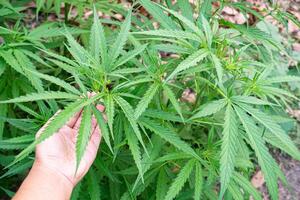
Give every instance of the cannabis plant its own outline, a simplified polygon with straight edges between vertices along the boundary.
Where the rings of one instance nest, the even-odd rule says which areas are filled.
[[[270,32],[270,24],[247,4],[222,1],[219,10],[213,11],[210,1],[198,2],[195,6],[184,0],[179,0],[174,4],[170,1],[158,4],[148,0],[141,0],[131,9],[122,11],[124,22],[110,21],[111,27],[99,21],[96,7],[93,8],[93,20],[90,31],[59,28],[59,36],[54,34],[50,37],[65,37],[65,43],[60,53],[40,43],[34,43],[34,53],[26,50],[15,49],[0,52],[4,64],[13,68],[2,70],[8,79],[15,72],[29,81],[30,88],[18,93],[22,96],[9,95],[12,99],[2,96],[1,106],[9,107],[22,113],[13,116],[25,119],[16,119],[4,117],[0,125],[1,130],[6,122],[29,134],[17,132],[14,128],[11,135],[5,132],[0,143],[0,149],[10,152],[2,163],[8,170],[2,175],[1,179],[17,174],[30,167],[35,146],[50,137],[76,113],[83,109],[83,116],[76,143],[76,161],[80,162],[90,136],[90,119],[92,115],[97,119],[103,139],[98,155],[89,173],[73,192],[72,199],[229,199],[262,199],[261,195],[250,182],[250,178],[257,168],[262,171],[271,199],[278,200],[278,181],[288,184],[284,175],[268,149],[277,148],[300,161],[300,152],[287,133],[293,121],[285,113],[285,109],[299,99],[295,92],[291,92],[288,83],[300,82],[299,76],[286,73],[279,73],[278,65],[292,58],[285,42],[274,36],[274,31]],[[249,13],[257,17],[258,21],[253,25],[240,25],[229,22],[222,18],[220,11],[225,5],[238,9],[245,14]],[[58,108],[62,109],[38,138],[34,140],[34,133]],[[291,14],[282,12],[276,7],[268,15],[281,16],[279,23],[288,19],[298,23]],[[106,121],[95,107],[98,103],[105,105]],[[139,14],[139,5],[143,7],[151,17]],[[189,93],[193,100],[186,100],[182,93]],[[12,158],[16,149],[23,149],[19,154]],[[96,92],[94,96],[88,98],[88,92]],[[2,189],[11,194],[7,187]],[[76,38],[79,33],[82,37]],[[159,26],[153,26],[157,22]]]

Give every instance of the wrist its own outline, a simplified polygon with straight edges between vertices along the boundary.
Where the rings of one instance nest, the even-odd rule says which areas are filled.
[[[37,161],[35,161],[30,172],[34,174],[34,176],[41,177],[43,180],[46,189],[52,190],[57,190],[62,191],[63,195],[68,199],[70,198],[74,185],[67,177],[53,169],[52,169],[46,165],[41,163]]]

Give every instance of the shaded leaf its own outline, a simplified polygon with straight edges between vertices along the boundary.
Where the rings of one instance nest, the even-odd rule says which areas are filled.
[[[171,130],[166,127],[165,127],[154,121],[149,119],[144,118],[142,119],[141,120],[141,124],[161,137],[162,138],[173,145],[180,150],[194,157],[199,160],[201,160],[201,159],[191,147],[186,143],[182,140],[181,140],[179,136]]]
[[[183,168],[182,168],[177,176],[171,185],[169,189],[165,198],[165,200],[171,200],[175,198],[180,191],[184,185],[185,183],[188,179],[193,169],[195,162],[195,160],[191,159],[193,160],[189,160]]]

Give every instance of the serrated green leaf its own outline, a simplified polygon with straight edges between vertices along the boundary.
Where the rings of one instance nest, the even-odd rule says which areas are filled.
[[[201,166],[199,162],[196,162],[195,165],[195,188],[194,199],[196,200],[200,200],[201,198],[203,183],[203,174]]]
[[[201,5],[199,12],[203,14],[206,18],[210,18],[210,17],[212,14],[212,0],[204,0]]]
[[[163,9],[173,15],[177,18],[184,24],[192,30],[192,31],[200,36],[204,35],[203,34],[199,28],[191,21],[177,12],[164,7],[158,4],[156,5],[158,5]]]
[[[205,17],[201,14],[200,19],[201,17],[201,23],[203,24],[201,24],[204,31],[207,43],[207,46],[210,48],[212,44],[213,34],[211,30],[211,28],[209,24],[209,23]]]
[[[87,186],[90,197],[91,200],[100,200],[101,198],[100,188],[100,184],[98,180],[97,179],[96,171],[91,167],[88,172],[87,177]]]
[[[110,62],[112,65],[120,54],[127,40],[128,34],[129,36],[129,32],[131,25],[131,11],[129,11],[121,27],[120,32],[113,45],[110,51]]]
[[[163,88],[167,95],[170,101],[174,107],[177,112],[180,116],[182,120],[183,122],[184,120],[184,118],[182,114],[181,108],[178,101],[175,96],[175,95],[171,89],[166,85],[163,85]]]
[[[259,99],[253,96],[233,96],[232,98],[231,96],[231,100],[234,102],[237,102],[249,104],[260,105],[275,105],[267,101]]]
[[[82,117],[79,128],[78,133],[76,140],[76,172],[78,168],[82,158],[85,152],[90,138],[91,132],[91,118],[92,120],[91,106],[89,105],[87,106],[85,106],[83,110]]]
[[[193,10],[191,6],[190,2],[189,2],[185,0],[178,0],[177,2],[179,7],[181,11],[183,16],[191,21],[195,20],[193,18]]]
[[[235,182],[231,181],[228,186],[228,192],[227,194],[235,200],[243,200],[244,198],[244,197],[242,193],[242,192],[238,186]]]
[[[134,115],[136,120],[140,117],[142,113],[146,110],[149,104],[153,98],[154,96],[157,92],[160,86],[159,84],[155,83],[153,83],[146,92],[143,97],[139,102],[135,110]]]
[[[269,84],[276,83],[291,82],[298,82],[300,81],[300,77],[299,76],[295,76],[287,75],[286,76],[282,76],[269,78],[267,80],[263,80],[263,82],[265,82]]]
[[[60,79],[53,76],[48,76],[50,75],[40,73],[36,71],[26,70],[28,71],[34,75],[42,79],[44,79],[53,83],[75,94],[80,95],[81,93],[74,87],[68,83]]]
[[[114,100],[116,101],[123,111],[131,126],[133,130],[136,135],[136,136],[146,152],[147,152],[147,150],[145,146],[144,142],[142,138],[141,133],[139,129],[138,125],[135,119],[135,116],[134,111],[131,105],[121,97],[117,96],[114,96]]]
[[[65,31],[65,37],[66,37],[68,41],[68,45],[70,45],[66,47],[79,64],[82,64],[87,66],[89,62],[89,58],[90,58],[89,54],[75,39],[68,31]]]
[[[78,75],[74,73],[75,74],[72,74],[75,80],[75,81],[78,85],[82,92],[86,95],[87,95],[87,90],[85,86]]]
[[[201,49],[197,51],[189,56],[178,65],[175,69],[168,77],[165,82],[166,82],[172,78],[178,73],[189,68],[194,66],[198,64],[197,63],[204,59],[209,53],[206,49]]]
[[[115,107],[114,104],[113,96],[110,94],[108,95],[107,95],[105,99],[105,103],[107,118],[109,128],[112,135],[113,140],[114,139],[113,134],[114,136],[113,132],[113,128],[114,114]]]
[[[126,53],[118,59],[114,65],[113,69],[112,70],[124,64],[133,58],[138,55],[142,52],[144,51],[147,46],[145,43],[144,45],[142,45],[133,50]]]
[[[24,162],[21,162],[13,166],[6,172],[2,175],[1,174],[0,179],[4,179],[3,178],[12,176],[17,174],[21,172],[23,172],[31,167],[33,163],[33,160],[28,160]]]
[[[25,135],[12,138],[4,140],[0,140],[0,149],[10,150],[15,149],[13,150],[19,149],[23,149],[27,147],[33,140],[34,142],[34,136],[30,134],[31,135]]]
[[[300,28],[300,24],[299,19],[296,18],[296,16],[288,12],[284,12],[279,10],[278,12],[279,12],[283,15],[288,19],[290,20],[296,25]]]
[[[47,58],[47,59],[56,64],[59,66],[63,66],[64,65],[69,66],[68,68],[71,69],[75,66],[78,66],[78,64],[72,60],[64,56],[59,55],[52,52],[41,49],[38,49],[41,51],[54,58],[56,59]],[[63,67],[60,67],[65,70],[65,69],[68,69],[64,67]],[[66,70],[66,71],[70,73],[68,70]]]
[[[267,131],[264,132],[264,138],[267,143],[269,143],[275,147],[279,149],[280,149],[288,154],[292,157],[297,160],[299,160],[299,151],[295,151],[290,148],[286,148],[286,146],[285,142],[282,142],[282,140],[276,136],[276,135],[271,132],[267,130]]]
[[[263,20],[263,16],[258,12],[253,9],[255,8],[252,8],[252,4],[251,4],[247,2],[228,2],[230,6],[231,6],[240,10],[244,13],[245,12],[246,12],[250,13],[258,18],[258,19]]]
[[[262,198],[258,191],[256,189],[249,180],[240,174],[236,172],[234,172],[233,180],[238,184],[249,194],[256,200],[262,200]]]
[[[5,126],[5,119],[1,119],[7,117],[8,111],[8,105],[6,104],[0,104],[0,140],[3,139],[4,130]]]
[[[281,98],[285,98],[283,97],[286,96],[292,98],[296,100],[299,100],[299,98],[290,92],[286,90],[279,88],[267,86],[262,86],[261,89],[265,91],[266,91],[267,95],[273,95]]]
[[[175,198],[180,191],[184,185],[185,183],[188,179],[193,169],[195,162],[195,160],[191,159],[193,160],[189,160],[186,165],[182,168],[177,176],[171,185],[169,189],[165,198],[165,200],[171,200]]]
[[[191,158],[192,156],[188,154],[180,152],[179,153],[177,152],[175,153],[168,153],[168,154],[161,157],[155,160],[155,162],[164,162],[168,161],[177,160]]]
[[[161,119],[167,121],[180,122],[184,122],[181,117],[177,116],[172,112],[167,112],[159,110],[149,109],[148,109],[143,113],[143,117],[144,116],[152,118]]]
[[[23,73],[26,77],[31,83],[34,88],[39,92],[40,92],[44,91],[42,82],[39,78],[34,76],[33,74],[26,70],[27,69],[32,70],[30,71],[35,71],[35,67],[28,57],[21,51],[16,49],[15,51],[14,49],[14,54],[16,59],[23,70]]]
[[[77,95],[71,94],[63,92],[55,92],[49,91],[51,92],[45,92],[28,94],[24,96],[22,96],[12,99],[8,100],[0,101],[0,105],[2,103],[16,103],[25,102],[42,100],[57,99],[76,99],[81,98]]]
[[[258,159],[258,162],[264,175],[264,178],[266,181],[267,186],[273,200],[278,200],[278,190],[277,179],[276,170],[273,169],[278,167],[276,163],[272,157],[269,153],[267,147],[266,147],[262,138],[259,134],[261,132],[255,124],[255,123],[243,110],[238,107],[235,107],[235,110],[238,116],[244,127],[250,142],[251,147],[253,148]]]
[[[157,180],[156,191],[156,200],[164,200],[164,198],[167,192],[168,187],[167,186],[167,177],[164,169],[162,168],[159,173]]]
[[[154,3],[149,0],[140,0],[141,5],[159,22],[164,28],[169,29],[173,29],[173,30],[177,28],[176,24],[170,19],[168,15],[166,15],[160,7]]]
[[[22,68],[19,64],[18,62],[13,55],[11,50],[7,50],[9,51],[0,51],[0,55],[5,61],[5,62],[15,70],[21,74],[24,74],[24,72]]]
[[[109,148],[112,153],[113,153],[113,149],[112,149],[110,141],[109,132],[106,124],[101,112],[95,107],[93,105],[92,110],[96,119],[98,123],[98,125],[101,130],[101,134],[103,137],[105,142]]]
[[[280,125],[273,121],[271,117],[264,113],[256,109],[244,104],[239,104],[240,107],[247,112],[252,116],[258,121],[266,127],[269,131],[273,133],[273,136],[277,138],[281,142],[283,146],[281,147],[284,149],[288,149],[285,151],[289,152],[293,152],[292,156],[293,155],[295,159],[300,160],[300,153],[298,149],[291,139],[280,126]]]
[[[34,53],[30,51],[24,49],[20,50],[27,56],[34,59],[35,60],[40,63],[44,65],[44,66],[51,67],[50,65],[43,60],[40,56],[40,55]]]
[[[208,116],[218,112],[219,111],[223,108],[224,108],[227,103],[226,99],[218,99],[220,100],[215,100],[204,105],[200,107],[200,111],[199,111],[195,114],[188,120],[190,120],[194,119]]]
[[[142,165],[142,171],[144,175],[149,169],[151,169],[152,164],[154,164],[154,158],[155,160],[158,156],[162,148],[164,143],[159,136],[155,135],[151,137],[151,141],[152,141],[147,147],[148,151],[148,155],[146,152],[143,154],[141,163]],[[133,186],[133,190],[134,190],[141,178],[140,174],[139,174]],[[153,148],[154,145],[157,148]]]
[[[91,53],[94,57],[98,63],[101,55],[102,62],[104,65],[105,66],[106,66],[108,58],[107,51],[107,47],[106,40],[102,24],[101,23],[99,20],[98,14],[95,5],[93,10],[94,14],[94,21],[91,29],[90,44],[90,49]]]
[[[224,194],[229,184],[233,174],[236,160],[237,150],[238,142],[239,144],[238,137],[239,134],[238,129],[238,123],[236,119],[236,115],[231,104],[228,104],[226,109],[225,116],[225,120],[223,128],[223,133],[221,150],[220,167],[220,177],[221,187],[220,196],[221,198]]]
[[[164,37],[180,39],[189,39],[197,41],[201,40],[200,39],[198,36],[193,33],[177,30],[168,30],[161,29],[157,30],[153,30],[138,32],[134,32],[131,34],[138,35],[147,35],[160,37]]]
[[[99,94],[94,96],[89,99],[80,99],[68,105],[65,109],[58,113],[52,121],[50,121],[47,127],[36,140],[25,149],[19,154],[17,155],[15,159],[8,167],[18,162],[26,157],[30,153],[34,150],[35,146],[46,139],[52,135],[68,121],[75,113],[80,111],[80,109],[92,103],[98,99],[102,97],[103,96]]]
[[[191,147],[186,143],[182,140],[181,140],[179,136],[171,130],[166,127],[165,127],[154,121],[149,119],[144,118],[142,119],[141,120],[141,124],[145,127],[161,137],[162,138],[173,145],[180,150],[194,157],[199,160],[201,160],[201,159]]]
[[[140,149],[138,143],[138,139],[136,135],[135,135],[131,126],[126,126],[125,131],[126,139],[127,137],[127,142],[129,146],[131,153],[132,154],[136,165],[138,169],[139,174],[143,182],[143,174],[141,160],[141,154]]]
[[[212,61],[215,67],[217,73],[218,81],[219,79],[219,84],[222,84],[223,83],[222,78],[223,80],[223,70],[222,65],[219,59],[216,55],[211,53],[211,55]]]
[[[172,44],[157,44],[152,47],[158,50],[158,51],[169,52],[175,53],[178,54],[189,54],[191,52],[188,48],[182,47],[178,45]]]

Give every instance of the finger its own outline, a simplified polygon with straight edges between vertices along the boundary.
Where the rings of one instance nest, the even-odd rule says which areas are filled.
[[[95,125],[92,131],[92,134],[95,130],[95,129],[100,125],[96,122],[96,127]],[[104,119],[106,123],[107,121],[107,116],[104,114],[102,114],[102,115]],[[101,131],[101,127],[99,127],[100,129]]]
[[[106,114],[103,114],[103,119],[104,117],[105,122],[107,122],[107,118]]]
[[[105,108],[103,105],[99,104],[95,107],[101,112],[102,112],[106,109]]]
[[[73,128],[75,125],[78,119],[81,115],[82,111],[82,109],[74,115],[74,116],[65,124],[71,128]]]
[[[58,110],[46,123],[42,126],[36,134],[35,136],[36,140],[44,131],[49,124],[61,111],[62,110]]]
[[[93,132],[97,125],[97,121],[94,115],[92,117],[92,127],[91,128],[92,132]]]
[[[94,115],[93,114],[92,121],[92,134],[94,132],[98,125],[98,122]],[[102,112],[104,107],[102,105],[98,105],[96,106],[98,110]],[[103,115],[104,119],[105,120],[106,120],[106,116]]]
[[[74,130],[78,130],[79,129],[82,117],[82,112],[75,123],[75,125],[73,127]],[[97,122],[94,116],[92,118],[92,129],[93,131],[95,127],[97,124]],[[98,110],[102,112],[104,110],[104,106],[103,106],[99,104],[99,105],[96,106]]]
[[[93,121],[92,122],[92,128],[93,126],[92,132],[94,132],[98,125],[98,124],[97,120]],[[95,107],[101,112],[102,112],[106,109],[105,108],[103,105],[99,104]],[[103,117],[106,122],[107,120],[107,118],[105,114],[102,114]],[[93,117],[94,119],[94,116]]]
[[[80,125],[81,123],[82,117],[82,113],[81,113],[76,122],[75,123],[75,124],[72,128],[75,130],[79,130]]]
[[[106,109],[105,108],[103,105],[99,104],[95,107],[101,112],[102,112]],[[94,92],[88,92],[88,98],[90,98],[96,95],[96,93]]]
[[[84,156],[89,166],[90,165],[91,165],[95,159],[97,154],[101,139],[101,135],[100,130],[98,127],[92,134],[88,143],[88,145],[85,152]]]
[[[96,127],[92,134],[90,138],[90,142],[89,142],[90,144],[89,145],[93,144],[96,149],[97,150],[99,146],[101,139],[101,131],[99,127],[100,126],[96,126]]]
[[[88,92],[87,95],[88,93],[88,98],[90,98],[94,96],[95,95],[97,94],[94,92]]]

